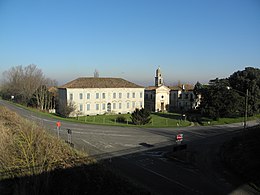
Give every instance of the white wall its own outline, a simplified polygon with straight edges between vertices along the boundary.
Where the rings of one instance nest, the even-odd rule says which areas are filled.
[[[73,99],[72,97],[72,102],[74,102],[76,106],[76,110],[82,114],[80,115],[90,115],[103,114],[108,112],[108,103],[111,103],[111,112],[116,114],[121,113],[129,113],[133,112],[136,108],[140,108],[144,107],[144,88],[101,88],[73,89],[67,88],[67,102],[71,102],[70,98],[72,93]],[[103,98],[103,92],[106,95]],[[98,98],[97,99],[96,94],[98,94]],[[114,92],[116,96],[114,98]],[[89,94],[89,100],[87,94]],[[129,92],[129,97],[127,96]],[[88,108],[88,104],[89,106],[89,111]],[[120,96],[121,93],[121,98]]]
[[[155,101],[156,102],[155,107],[155,111],[167,111],[170,103],[170,89],[166,87],[163,86],[161,87],[156,90],[156,94]],[[163,102],[164,107],[162,110],[161,106]]]

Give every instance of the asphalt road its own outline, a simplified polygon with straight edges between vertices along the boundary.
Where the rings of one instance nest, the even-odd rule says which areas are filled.
[[[91,125],[80,124],[61,121],[60,137],[65,140],[68,139],[67,129],[72,129],[72,140],[76,148],[87,152],[88,154],[106,162],[108,166],[118,171],[122,174],[145,187],[155,194],[257,194],[254,190],[231,173],[223,165],[220,158],[219,149],[222,143],[226,140],[230,139],[235,134],[239,133],[242,127],[241,123],[216,126],[202,127],[181,127],[177,129],[171,128],[139,128]],[[5,106],[30,120],[36,121],[37,123],[46,127],[51,134],[57,136],[56,120],[47,117],[43,117],[27,110],[15,106],[0,99],[0,104]],[[184,133],[184,142],[189,146],[187,150],[171,155],[172,148],[175,143],[175,136],[179,133]],[[256,122],[248,122],[249,127]]]

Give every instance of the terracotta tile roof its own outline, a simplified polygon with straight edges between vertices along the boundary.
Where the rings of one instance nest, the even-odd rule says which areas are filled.
[[[194,86],[190,84],[185,84],[184,87],[185,87],[185,91],[192,91],[194,88]],[[167,86],[172,90],[182,90],[182,86],[181,86],[175,85],[177,86]]]
[[[144,88],[131,82],[125,80],[121,78],[104,78],[86,77],[80,77],[82,78],[78,78],[58,88]]]
[[[148,86],[150,87],[146,87],[145,90],[155,90],[159,87],[153,86]]]
[[[175,90],[173,91],[182,90],[182,86],[175,85],[177,86],[166,86],[171,90]],[[187,84],[183,85],[185,86],[185,91],[190,91],[194,89],[193,85]],[[152,86],[148,86],[150,87],[146,87],[145,90],[155,90],[160,87]]]

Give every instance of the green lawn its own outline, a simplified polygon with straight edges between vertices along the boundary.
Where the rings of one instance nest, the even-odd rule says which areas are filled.
[[[22,107],[25,109],[27,109],[37,113],[41,115],[53,118],[60,120],[72,122],[77,122],[87,124],[108,125],[121,126],[136,127],[136,125],[132,124],[132,122],[130,118],[131,114],[111,115],[104,115],[88,116],[84,116],[72,118],[64,118],[54,114],[45,113],[33,108],[26,107],[19,104],[16,104],[17,106]],[[149,128],[156,127],[169,127],[188,126],[192,124],[190,121],[186,120],[179,120],[181,119],[181,115],[176,113],[152,113],[151,115],[152,119],[150,124],[147,124],[143,126],[137,126],[140,127],[145,127]],[[218,120],[214,121],[214,120],[202,117],[202,118],[198,119],[201,121],[199,123],[195,121],[194,122],[195,125],[201,125],[205,126],[210,125],[220,125],[225,124],[236,123],[241,122],[241,126],[244,120],[244,118],[243,117],[233,118],[221,118]],[[247,118],[248,121],[253,120],[260,120],[260,114]],[[122,116],[126,118],[126,122],[125,123],[121,123],[117,121],[118,116]]]
[[[77,122],[87,124],[107,125],[120,126],[136,127],[136,125],[132,124],[132,121],[130,117],[131,116],[130,114],[110,115],[106,115],[84,116],[76,117],[64,118],[59,116],[55,114],[45,113],[47,112],[42,112],[34,108],[27,107],[19,104],[15,104],[15,105],[34,112],[41,115],[57,119],[57,120],[61,120],[71,122]],[[151,115],[152,119],[150,123],[142,126],[137,126],[140,127],[170,127],[187,126],[191,125],[190,121],[180,120],[181,116],[180,114],[172,113],[152,113]],[[118,116],[119,117],[123,117],[127,118],[125,123],[121,123],[117,121]]]
[[[127,126],[137,126],[133,124],[132,125],[131,115],[129,114],[123,114],[119,115],[106,115],[88,116],[84,116],[76,118],[73,119],[82,123],[95,124],[108,125]],[[189,126],[190,122],[188,121],[180,120],[180,116],[179,114],[169,113],[155,113],[150,115],[152,118],[150,124],[147,124],[143,126],[138,126],[141,127],[172,127],[185,126]],[[127,121],[123,123],[117,120],[118,117],[124,117]]]
[[[219,125],[235,123],[241,123],[241,125],[242,125],[244,121],[244,117],[238,117],[236,118],[219,118],[218,120],[214,120],[205,118],[202,118],[202,121],[203,125]],[[247,118],[247,121],[258,120],[260,119],[260,114],[253,116]]]

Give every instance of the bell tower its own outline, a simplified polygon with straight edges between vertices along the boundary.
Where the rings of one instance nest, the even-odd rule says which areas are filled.
[[[155,86],[158,87],[164,85],[163,80],[162,74],[160,68],[160,66],[156,71],[155,82]]]

